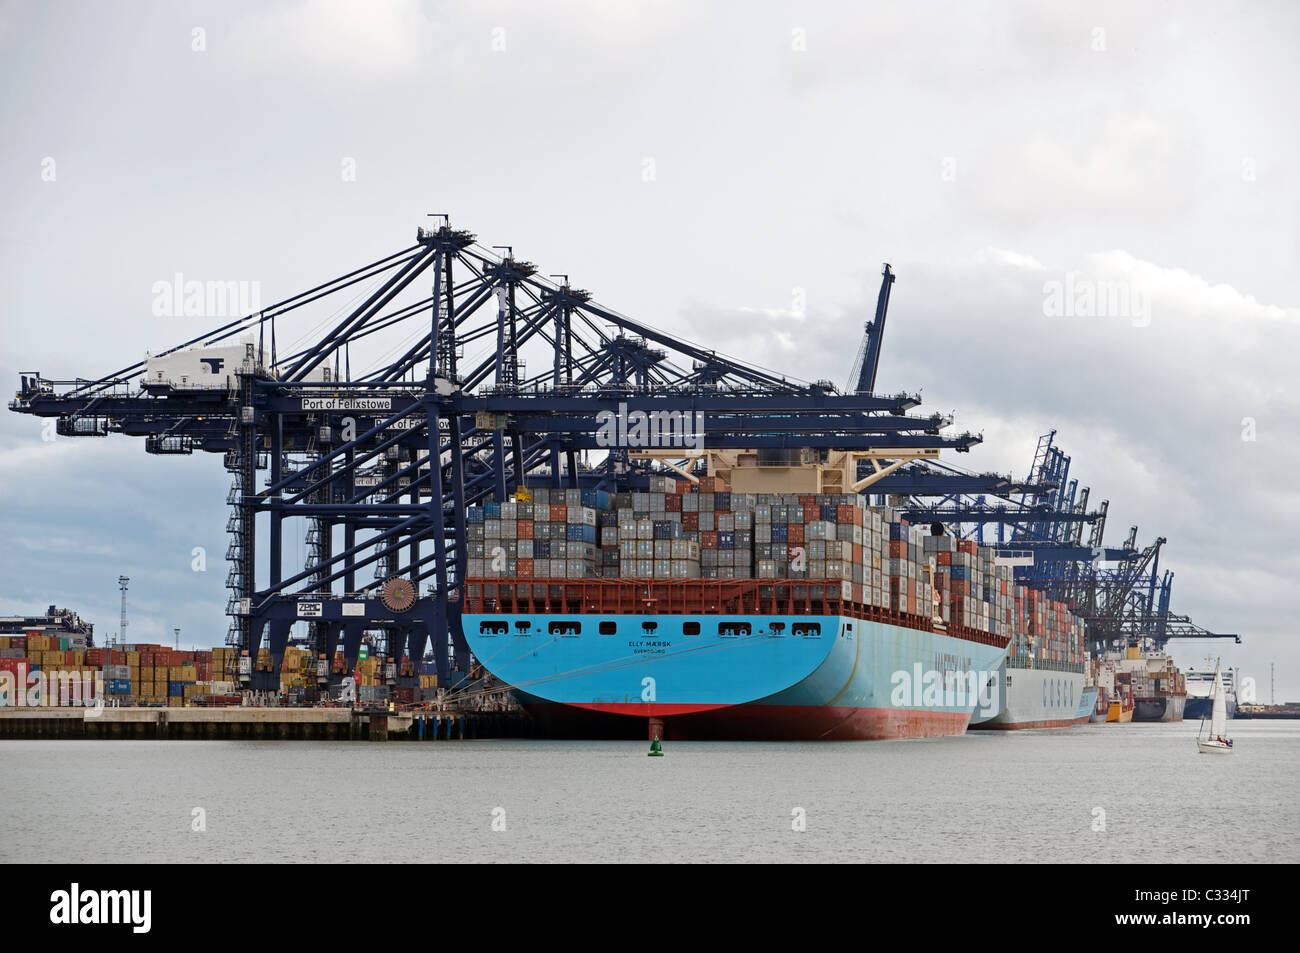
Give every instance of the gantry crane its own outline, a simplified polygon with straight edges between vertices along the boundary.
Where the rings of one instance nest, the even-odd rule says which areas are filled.
[[[826,383],[807,383],[733,359],[602,306],[583,290],[542,278],[532,263],[480,247],[472,234],[446,223],[418,231],[413,245],[96,380],[53,380],[25,371],[12,411],[56,419],[58,433],[74,436],[134,435],[154,454],[220,453],[231,474],[229,642],[255,659],[268,641],[270,665],[251,674],[252,690],[273,690],[292,625],[307,622],[317,651],[331,659],[341,640],[346,669],[354,668],[363,632],[386,632],[390,656],[420,660],[430,642],[443,686],[468,669],[468,651],[460,627],[461,586],[467,563],[466,507],[482,500],[503,501],[526,483],[574,488],[644,487],[652,462],[599,441],[599,416],[635,409],[665,419],[703,413],[703,439],[712,450],[807,448],[864,452],[891,470],[871,483],[875,493],[924,492],[920,474],[900,468],[901,461],[968,449],[981,439],[971,433],[947,434],[949,418],[909,415],[921,403],[915,394],[841,393]],[[307,555],[302,566],[290,564],[284,541],[290,520],[306,522]],[[304,316],[316,325],[291,348],[281,348],[287,325]],[[594,467],[582,463],[589,453],[604,454]],[[259,563],[259,541],[265,539],[268,559]]]
[[[1054,442],[1056,430],[1040,436],[1027,480],[1019,482],[992,474],[961,474],[951,464],[923,461],[904,471],[913,488],[901,501],[907,520],[932,524],[935,532],[948,532],[996,546],[1001,560],[1014,566],[1016,582],[1044,591],[1050,598],[1067,603],[1084,617],[1091,648],[1095,653],[1138,638],[1161,648],[1171,638],[1231,638],[1241,642],[1238,634],[1211,632],[1169,611],[1173,573],[1158,574],[1159,555],[1164,536],[1139,551],[1136,525],[1123,545],[1114,549],[1102,545],[1110,501],[1103,500],[1095,511],[1089,511],[1090,490],[1070,475],[1071,459]],[[846,389],[852,393],[870,393],[876,379],[891,288],[896,278],[889,264],[885,265],[874,319],[864,324],[864,334]],[[996,540],[985,540],[984,527],[996,525]],[[1086,545],[1082,536],[1085,524],[1090,527]]]

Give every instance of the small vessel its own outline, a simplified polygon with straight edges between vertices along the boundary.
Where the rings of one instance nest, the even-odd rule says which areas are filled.
[[[1135,707],[1134,695],[1129,673],[1116,673],[1113,693],[1110,699],[1106,721],[1116,723],[1128,723],[1132,721]]]
[[[1233,742],[1226,735],[1226,719],[1227,712],[1226,695],[1220,671],[1216,664],[1213,688],[1213,704],[1208,733],[1203,738],[1198,730],[1197,744],[1199,753],[1231,753]],[[1206,726],[1202,721],[1202,730]]]

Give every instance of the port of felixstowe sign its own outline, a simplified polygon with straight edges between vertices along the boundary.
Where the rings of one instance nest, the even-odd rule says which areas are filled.
[[[392,409],[392,397],[352,397],[346,398],[330,397],[322,398],[302,397],[301,402],[301,410],[306,411],[329,410],[362,410],[387,411]]]

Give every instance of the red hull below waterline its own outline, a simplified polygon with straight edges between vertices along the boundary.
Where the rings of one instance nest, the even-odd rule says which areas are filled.
[[[635,705],[636,714],[583,708],[531,699],[524,703],[550,737],[593,739],[647,739],[651,716],[662,721],[663,740],[690,741],[814,741],[896,740],[959,735],[965,733],[970,717],[968,713],[822,706],[737,705],[691,713],[657,715],[649,711],[654,705]]]

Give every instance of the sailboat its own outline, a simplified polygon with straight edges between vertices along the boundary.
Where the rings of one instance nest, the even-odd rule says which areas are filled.
[[[1233,741],[1226,737],[1226,696],[1218,664],[1216,664],[1213,687],[1213,704],[1208,735],[1203,738],[1198,734],[1197,744],[1199,753],[1231,753]]]

